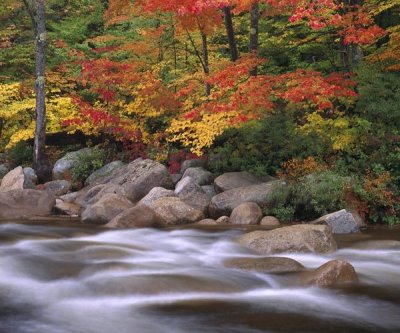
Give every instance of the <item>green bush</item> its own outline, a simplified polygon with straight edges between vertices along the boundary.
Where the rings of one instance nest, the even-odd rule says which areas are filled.
[[[289,113],[278,112],[278,114],[269,116],[258,122],[251,122],[238,129],[232,129],[227,131],[217,139],[214,145],[209,152],[209,162],[211,170],[216,173],[221,173],[229,171],[248,171],[260,175],[274,175],[281,167],[282,163],[294,157],[300,158],[305,158],[309,156],[322,156],[330,151],[319,138],[309,135],[303,135],[296,130],[296,125]]]
[[[300,181],[294,184],[284,185],[277,185],[272,194],[268,197],[265,212],[266,214],[275,216],[282,221],[287,222],[303,220],[312,220],[328,213],[342,209],[346,207],[345,194],[345,189],[351,185],[351,178],[340,175],[330,171],[324,171],[303,177]]]
[[[8,151],[8,155],[11,160],[14,164],[18,166],[20,165],[24,166],[25,165],[32,165],[33,161],[33,146],[27,142],[21,141]]]
[[[106,158],[106,153],[103,149],[93,148],[90,153],[84,154],[80,154],[76,159],[76,164],[72,171],[72,178],[74,182],[83,182],[86,178],[90,176],[90,174],[104,166]]]

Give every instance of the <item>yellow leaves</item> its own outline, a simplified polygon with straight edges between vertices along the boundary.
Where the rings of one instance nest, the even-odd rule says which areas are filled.
[[[345,151],[350,152],[356,145],[362,136],[362,133],[368,129],[371,125],[368,121],[355,117],[349,117],[342,114],[338,113],[335,118],[325,118],[317,112],[307,115],[307,123],[299,128],[300,131],[306,134],[315,133],[331,145],[332,149],[336,151]]]
[[[173,136],[168,140],[171,142],[179,142],[184,146],[190,148],[191,151],[200,157],[203,153],[203,149],[211,146],[213,143],[216,137],[223,133],[226,129],[230,127],[230,121],[238,114],[234,113],[213,113],[211,114],[203,114],[200,121],[195,121],[188,119],[177,119],[172,121],[167,133]]]

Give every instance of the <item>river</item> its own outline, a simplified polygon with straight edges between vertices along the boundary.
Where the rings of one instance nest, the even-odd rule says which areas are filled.
[[[400,332],[400,229],[377,229],[355,236],[338,237],[339,251],[328,255],[302,254],[285,255],[300,262],[311,270],[332,259],[345,259],[354,266],[361,281],[356,286],[328,289],[297,286],[288,282],[287,276],[267,274],[224,268],[223,261],[228,258],[256,256],[233,241],[242,231],[235,230],[211,231],[190,229],[168,230],[135,229],[129,230],[109,230],[78,225],[26,224],[2,222],[0,226],[0,333],[208,333],[315,332],[349,333],[356,332]],[[371,240],[390,239],[398,241],[376,244]]]

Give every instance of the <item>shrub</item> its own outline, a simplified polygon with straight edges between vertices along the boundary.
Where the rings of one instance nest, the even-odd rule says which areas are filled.
[[[297,220],[312,220],[328,213],[342,209],[346,207],[345,192],[351,183],[351,178],[340,175],[331,171],[321,171],[301,178],[298,182],[287,185],[278,185],[268,199],[265,211],[266,215],[272,215],[285,222]]]
[[[86,154],[80,154],[76,159],[76,165],[72,171],[72,178],[74,182],[83,182],[89,175],[103,166],[104,166],[106,158],[106,153],[103,149],[93,148],[90,153]]]
[[[11,148],[8,152],[9,157],[15,165],[32,165],[33,161],[33,146],[27,142],[21,141],[22,142],[18,142],[15,146]]]

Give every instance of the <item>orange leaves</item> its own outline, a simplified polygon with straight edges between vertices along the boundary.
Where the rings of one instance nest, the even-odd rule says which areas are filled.
[[[290,183],[296,182],[301,178],[307,175],[325,170],[328,168],[326,164],[317,162],[314,157],[310,156],[302,160],[295,158],[283,163],[282,166],[285,172],[278,172],[278,177],[286,180]]]

